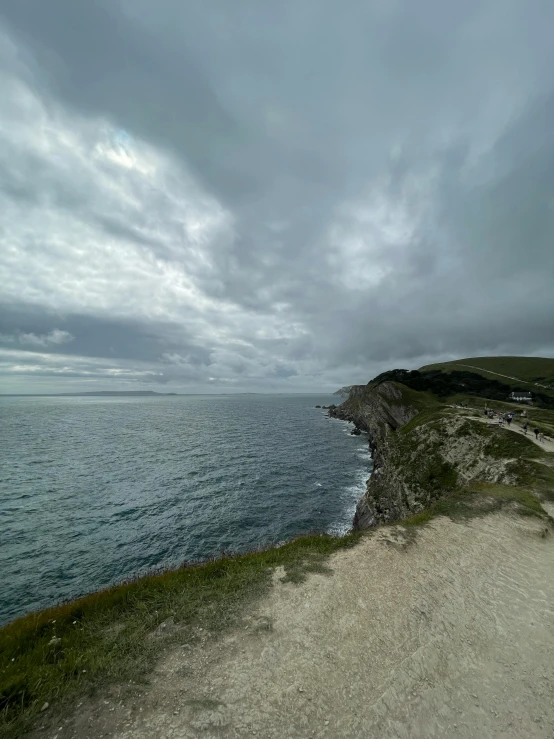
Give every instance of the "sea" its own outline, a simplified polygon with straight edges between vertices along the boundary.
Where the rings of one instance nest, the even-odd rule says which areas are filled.
[[[321,395],[252,395],[233,395],[122,397],[0,397],[0,625],[28,612],[56,604],[148,572],[231,553],[278,545],[302,534],[320,531],[339,536],[350,530],[356,503],[365,488],[371,467],[367,435],[351,436],[348,423],[328,418],[325,411],[314,406],[337,402],[336,397]]]

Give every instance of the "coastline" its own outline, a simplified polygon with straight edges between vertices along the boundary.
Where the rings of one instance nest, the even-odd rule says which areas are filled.
[[[236,626],[245,612],[271,588],[273,574],[278,567],[286,580],[297,584],[303,582],[310,573],[325,571],[325,562],[334,551],[356,545],[360,535],[353,534],[338,538],[322,534],[300,537],[281,546],[176,569],[96,592],[65,604],[23,616],[0,628],[0,652],[3,668],[0,672],[0,733],[8,739],[15,739],[33,727],[39,718],[54,726],[77,699],[97,690],[104,691],[115,685],[140,683],[153,669],[158,659],[174,644],[195,645],[207,634],[215,638]]]
[[[350,417],[347,413],[341,414],[339,410],[340,406],[331,405],[333,406],[323,406],[322,409],[326,411],[325,416],[332,420],[338,421],[347,425],[353,423],[356,428],[361,429],[366,436],[367,442],[363,448],[367,452],[369,465],[368,468],[360,472],[357,482],[351,487],[356,490],[357,498],[349,510],[348,520],[349,524],[327,528],[325,532],[332,536],[344,536],[356,530],[357,530],[356,519],[358,507],[365,494],[375,468],[373,456],[376,446],[367,430],[357,423],[355,417]],[[352,435],[349,430],[348,435]]]

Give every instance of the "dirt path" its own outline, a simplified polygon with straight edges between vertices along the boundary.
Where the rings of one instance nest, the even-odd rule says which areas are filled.
[[[457,363],[457,365],[468,368],[477,369],[483,372],[497,376],[503,377],[525,384],[536,384],[531,382],[527,381],[520,380],[519,378],[499,373],[475,366],[461,363]]]
[[[538,440],[532,430],[533,425],[530,421],[527,434],[525,434],[521,426],[517,425],[513,420],[511,425],[504,423],[501,428],[505,430],[517,433],[521,435],[525,435],[528,439],[545,451],[552,453],[554,453],[554,441],[546,437],[543,441]],[[491,419],[480,416],[466,416],[471,420],[475,420],[490,426],[499,426],[497,419]]]
[[[341,551],[330,560],[331,575],[312,575],[303,585],[281,584],[277,572],[275,587],[241,628],[219,641],[206,638],[200,648],[175,650],[163,660],[143,694],[131,700],[84,709],[58,733],[59,738],[112,736],[118,739],[209,739],[276,738],[452,739],[551,739],[554,735],[554,577],[554,536],[539,519],[497,514],[462,524],[441,518],[408,537],[400,526],[380,529],[353,549]]]

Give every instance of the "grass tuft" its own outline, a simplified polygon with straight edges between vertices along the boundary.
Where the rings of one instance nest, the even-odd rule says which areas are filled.
[[[434,518],[434,514],[430,509],[426,509],[426,510],[408,517],[401,521],[401,525],[408,527],[418,527],[424,525],[428,523]]]

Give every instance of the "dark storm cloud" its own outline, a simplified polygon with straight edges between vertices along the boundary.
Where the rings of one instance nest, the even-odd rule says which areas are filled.
[[[48,337],[55,329],[75,337],[60,345],[43,339],[43,351],[65,357],[94,357],[150,364],[155,382],[303,388],[364,380],[387,364],[415,366],[435,358],[486,353],[552,353],[554,316],[554,47],[551,42],[554,5],[540,1],[495,0],[466,2],[377,0],[339,5],[329,0],[272,3],[99,0],[95,2],[22,0],[0,4],[5,20],[4,57],[7,83],[5,139],[0,138],[0,192],[8,210],[2,237],[10,246],[2,271],[9,278],[8,302],[24,305],[23,314],[4,335]]]

